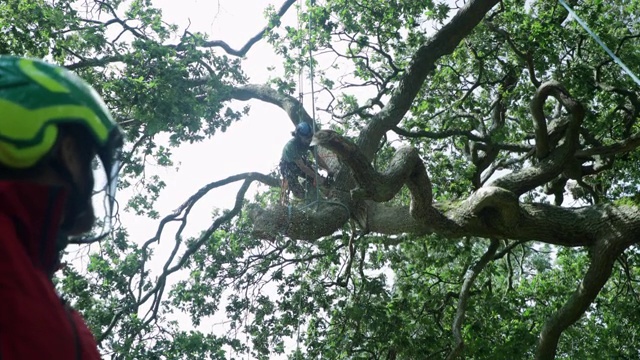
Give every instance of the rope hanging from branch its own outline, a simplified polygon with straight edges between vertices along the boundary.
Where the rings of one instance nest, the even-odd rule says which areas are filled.
[[[306,44],[308,57],[307,59],[309,71],[310,90],[311,102],[311,117],[312,121],[311,126],[313,135],[315,135],[318,126],[316,122],[315,87],[314,83],[315,79],[314,60],[312,34],[314,29],[313,24],[313,15],[312,11],[315,1],[311,0],[307,9],[308,11],[307,15],[308,19]],[[298,99],[300,103],[298,114],[298,123],[303,122],[304,118],[302,112],[304,108],[304,63],[304,42],[300,42],[301,47],[299,53],[299,64],[300,66],[298,76]],[[319,176],[319,157],[317,147],[313,148],[315,176],[314,174],[315,200],[304,207],[309,207],[320,202]],[[303,7],[303,0],[298,0],[298,32],[302,33],[302,21],[301,10]],[[309,190],[309,185],[307,182],[306,190]]]

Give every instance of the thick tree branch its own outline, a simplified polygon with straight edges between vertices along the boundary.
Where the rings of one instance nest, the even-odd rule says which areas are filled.
[[[608,145],[594,147],[577,151],[575,157],[584,159],[586,158],[590,158],[594,156],[610,156],[622,154],[632,151],[640,147],[640,134],[635,134],[626,139],[616,143]]]
[[[573,247],[587,246],[595,243],[599,237],[608,232],[623,230],[622,236],[627,239],[635,239],[634,231],[640,231],[640,208],[623,206],[617,207],[610,204],[602,204],[580,208],[566,208],[545,204],[520,204],[516,213],[508,218],[512,219],[517,218],[517,226],[508,231],[491,228],[490,224],[499,225],[497,217],[499,210],[484,203],[483,211],[476,215],[472,208],[483,198],[492,196],[492,190],[486,187],[481,189],[485,194],[474,193],[470,199],[460,203],[441,204],[435,202],[434,207],[442,212],[448,220],[436,219],[430,223],[419,221],[411,217],[408,206],[392,206],[385,204],[370,204],[368,210],[368,230],[375,233],[388,234],[412,233],[420,235],[434,233],[453,238],[466,236],[506,238],[521,241],[535,241],[562,246]],[[624,214],[624,217],[633,220],[628,224],[613,214]],[[480,199],[471,200],[479,195]],[[507,208],[513,208],[512,202]],[[506,223],[503,219],[499,223]],[[507,209],[503,213],[508,214]]]
[[[432,186],[423,163],[416,149],[409,147],[402,147],[394,155],[384,173],[378,173],[355,144],[340,136],[337,132],[326,130],[320,130],[314,136],[312,144],[320,145],[335,153],[340,161],[350,167],[353,175],[359,187],[351,191],[352,196],[358,199],[372,200],[376,202],[384,202],[392,199],[406,182],[411,194],[411,212],[414,217],[421,219],[425,218],[435,210],[431,207],[432,197]]]
[[[586,311],[610,277],[614,263],[618,257],[624,250],[628,244],[617,240],[612,232],[613,236],[605,238],[597,243],[591,250],[591,262],[583,281],[562,308],[561,308],[548,319],[545,324],[540,335],[535,358],[537,360],[551,360],[555,358],[558,344],[562,332],[577,321]]]
[[[493,182],[492,185],[504,188],[519,196],[526,192],[551,181],[563,171],[567,162],[574,158],[576,150],[579,144],[579,134],[581,125],[585,115],[585,111],[582,105],[571,97],[561,84],[555,81],[548,81],[539,87],[531,102],[531,111],[534,119],[536,142],[536,152],[540,163],[526,167],[519,171],[507,175]],[[563,122],[558,122],[555,128],[563,130],[560,144],[554,148],[548,132],[543,107],[546,100],[549,96],[554,96],[571,114],[571,118],[565,126]]]
[[[467,236],[490,238],[505,238],[522,241],[539,241],[551,244],[574,247],[592,245],[599,239],[611,233],[616,233],[621,241],[640,241],[636,235],[640,230],[640,208],[605,204],[580,208],[565,208],[544,204],[519,204],[517,193],[495,186],[486,186],[479,189],[466,199],[458,202],[433,204],[430,183],[423,164],[408,148],[399,150],[385,173],[377,173],[355,145],[334,132],[322,130],[316,133],[314,140],[320,145],[335,152],[340,160],[350,168],[359,188],[351,194],[370,201],[363,203],[366,207],[361,224],[368,231],[386,234],[415,233],[419,234],[434,233],[453,238]],[[254,213],[254,229],[259,236],[272,238],[280,234],[296,238],[309,240],[332,234],[348,220],[349,216],[359,212],[355,206],[362,203],[353,199],[347,192],[335,190],[336,203],[324,204],[316,212],[284,207]],[[381,203],[393,197],[393,191],[399,191],[403,184],[407,184],[411,194],[411,204],[410,208],[393,206]],[[348,215],[345,207],[351,211]]]
[[[563,102],[564,99],[568,97],[568,93],[560,83],[551,81],[539,86],[530,104],[531,111],[534,122],[535,137],[536,143],[536,155],[538,159],[543,159],[547,157],[552,150],[552,145],[550,141],[546,123],[547,121],[544,111],[544,105],[549,96],[553,96],[565,106],[567,102]],[[576,103],[572,99],[571,102]]]
[[[347,211],[349,208],[349,203],[341,203],[335,199],[330,201],[321,201],[315,209],[300,207],[277,205],[267,210],[254,206],[250,209],[249,216],[253,222],[253,235],[259,238],[273,240],[279,236],[284,235],[294,239],[312,241],[324,236],[328,236],[332,234],[349,220],[351,213]]]
[[[384,109],[374,117],[361,132],[357,142],[363,154],[371,160],[383,135],[399,123],[409,109],[429,73],[435,69],[435,64],[440,58],[453,52],[458,45],[480,22],[488,11],[500,1],[496,0],[471,0],[441,30],[417,50],[398,85]]]
[[[294,124],[303,121],[313,126],[314,122],[301,103],[294,97],[280,92],[266,85],[249,84],[242,86],[231,88],[226,96],[229,99],[233,99],[243,101],[254,99],[260,100],[277,106],[284,110]]]

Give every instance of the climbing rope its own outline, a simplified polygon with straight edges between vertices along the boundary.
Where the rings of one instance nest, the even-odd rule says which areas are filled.
[[[304,69],[302,65],[300,67],[298,80],[299,98],[300,104],[298,114],[298,123],[302,122],[303,101],[304,97],[303,89],[304,77],[303,75]],[[297,332],[296,337],[296,357],[300,356],[300,333],[302,313],[302,293],[300,296],[298,307]],[[298,28],[299,34],[302,30],[301,20],[301,12],[303,5],[303,0],[298,0]],[[291,204],[288,204],[288,213],[287,226],[288,228],[291,222],[292,209]],[[312,87],[312,104],[314,99],[313,88],[313,77],[311,81]],[[314,118],[314,124],[312,124],[312,131],[315,136],[315,116]],[[301,45],[299,56],[302,59],[303,49]],[[316,171],[316,184],[317,182],[317,169]],[[305,196],[308,189],[305,189]],[[308,187],[307,183],[306,187]]]
[[[589,27],[573,10],[564,0],[559,0],[560,3],[569,13],[583,28],[607,53],[639,86],[640,84],[640,79],[623,63],[621,59],[614,54],[604,43]]]
[[[311,103],[312,133],[313,137],[317,130],[316,121],[315,88],[315,73],[312,35],[313,31],[313,23],[312,12],[308,11],[308,31],[307,38],[308,60]],[[315,162],[314,167],[315,172],[314,176],[315,200],[303,207],[306,208],[314,205],[318,206],[320,202],[320,191],[319,182],[320,178],[319,171],[319,156],[317,147],[313,147],[313,154]],[[298,124],[304,121],[303,115],[304,101],[304,70],[303,61],[300,61],[300,68],[298,74],[298,99],[300,106],[298,109]],[[298,0],[298,31],[302,32],[301,11],[303,4],[302,0]],[[284,204],[287,197],[288,191],[284,190],[280,202]],[[301,60],[305,57],[302,46],[299,53],[299,57]],[[309,183],[307,182],[305,186],[305,193],[309,193]],[[309,5],[309,9],[313,6],[315,2],[311,0]],[[283,180],[283,190],[287,182]],[[289,205],[289,214],[291,211],[291,205]]]
[[[313,24],[312,21],[312,13],[313,12],[309,11],[308,16],[308,46],[309,70],[311,93],[311,108],[313,122],[312,131],[315,137],[316,129],[315,97],[314,74],[314,65],[312,39]],[[317,146],[314,146],[313,151],[315,163],[315,181],[316,197],[315,202],[317,203],[319,200],[319,161],[317,149]],[[311,0],[310,6],[313,6],[313,0]]]
[[[307,45],[308,47],[308,60],[310,87],[311,102],[312,134],[315,136],[317,126],[316,125],[315,85],[315,77],[314,60],[312,34],[314,29],[313,24],[313,20],[311,8],[315,5],[315,0],[309,0]],[[340,206],[346,210],[348,216],[351,213],[348,207],[344,204],[340,202],[323,200],[320,198],[319,173],[319,156],[317,146],[314,146],[313,153],[315,162],[314,167],[315,172],[314,176],[315,194],[315,200],[308,204],[302,207],[302,209],[309,208],[315,205],[317,210],[320,203],[332,204]],[[302,114],[303,102],[304,94],[302,90],[304,85],[303,76],[304,69],[301,65],[299,72],[298,82],[300,105],[298,115],[298,123],[304,121]],[[303,6],[302,0],[298,0],[298,30],[302,31],[301,20],[301,10]],[[290,203],[288,206],[288,222],[290,222],[292,209]],[[301,48],[299,55],[301,59],[303,53]],[[306,189],[307,191],[309,186],[307,181]]]

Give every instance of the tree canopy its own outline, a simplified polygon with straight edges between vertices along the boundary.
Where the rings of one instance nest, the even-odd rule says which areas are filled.
[[[514,359],[639,358],[639,313],[640,171],[640,88],[557,1],[470,0],[466,1],[348,0],[287,1],[265,9],[264,28],[237,50],[222,40],[164,22],[162,11],[149,0],[35,0],[5,0],[0,3],[0,53],[40,57],[71,68],[96,87],[127,134],[127,153],[120,187],[143,189],[120,208],[158,220],[156,235],[144,242],[129,237],[126,222],[91,252],[85,268],[70,264],[57,279],[57,286],[86,317],[107,359],[273,358],[280,355],[293,359]],[[145,175],[149,159],[162,166],[174,167],[171,149],[181,144],[210,141],[251,111],[236,105],[264,102],[282,110],[284,120],[322,124],[313,139],[336,166],[334,180],[309,202],[280,203],[280,174],[244,173],[206,183],[171,214],[160,214],[153,206],[165,189],[161,178]],[[632,71],[640,72],[640,1],[567,1],[571,7]],[[182,233],[193,207],[210,190],[241,181],[234,208],[217,214],[197,237],[185,237]],[[253,83],[243,70],[243,61],[257,42],[267,42],[284,63],[266,83]],[[315,95],[323,99],[314,110],[298,99],[300,72],[314,70]],[[173,251],[158,275],[149,271],[158,240],[171,231]],[[226,318],[230,332],[207,332],[199,326],[218,313]],[[257,182],[266,185],[254,199],[245,195],[250,185]],[[174,318],[185,313],[194,329],[186,330]],[[282,22],[284,15],[295,13],[298,24]],[[169,143],[157,143],[160,135],[168,135]]]

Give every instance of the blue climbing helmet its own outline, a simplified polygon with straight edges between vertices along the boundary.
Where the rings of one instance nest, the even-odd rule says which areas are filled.
[[[295,130],[296,135],[304,137],[310,137],[314,134],[311,127],[308,123],[304,122],[300,122],[296,127],[296,132]]]

